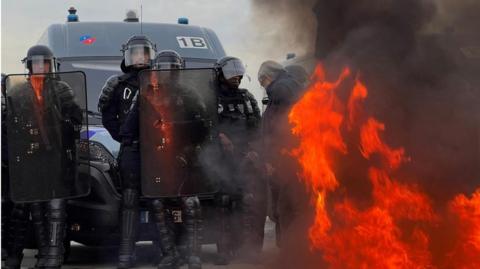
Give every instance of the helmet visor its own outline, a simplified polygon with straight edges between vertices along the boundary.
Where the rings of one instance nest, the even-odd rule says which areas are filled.
[[[128,48],[125,52],[125,64],[127,67],[130,66],[150,66],[151,61],[154,57],[155,53],[153,48],[151,46],[147,45],[132,45],[128,47]]]
[[[234,60],[227,61],[222,67],[222,72],[224,76],[227,80],[233,77],[238,76],[243,76],[245,73],[245,68],[243,64],[240,60],[236,59],[232,59]]]
[[[47,57],[39,55],[37,56],[33,56],[26,60],[26,68],[31,71],[30,72],[35,74],[46,73],[55,72],[56,69],[54,59],[51,57]]]
[[[181,58],[179,57],[181,56],[171,55],[166,55],[161,52],[156,57],[154,61],[154,69],[159,70],[177,69],[181,69],[183,67],[183,63]]]
[[[155,63],[154,69],[159,70],[164,70],[177,69],[181,69],[182,65],[180,63],[164,62],[159,62]]]

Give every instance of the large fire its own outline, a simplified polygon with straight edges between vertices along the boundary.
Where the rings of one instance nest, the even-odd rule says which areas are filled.
[[[289,115],[289,120],[293,125],[292,133],[301,139],[299,146],[291,151],[298,160],[302,169],[300,177],[311,193],[313,206],[315,206],[315,219],[309,230],[309,236],[312,251],[320,251],[324,260],[333,268],[480,268],[480,187],[470,198],[459,193],[449,204],[449,208],[442,211],[434,208],[432,201],[420,185],[408,183],[395,173],[403,164],[415,160],[407,156],[404,148],[392,148],[382,138],[382,132],[386,131],[385,124],[374,118],[364,114],[362,106],[368,95],[367,87],[358,79],[352,79],[351,69],[345,68],[334,83],[327,81],[324,67],[320,63],[312,76],[313,81],[302,99],[295,104]],[[358,198],[349,197],[347,192],[338,193],[344,179],[338,177],[336,162],[339,154],[347,160],[349,155],[354,154],[360,155],[364,160],[366,175],[359,175],[358,180],[367,179],[372,192],[360,194],[367,203],[358,203]],[[448,220],[456,225],[450,229],[442,233],[455,235],[454,245],[447,247],[448,251],[436,255],[432,250],[432,232]],[[347,80],[354,81],[347,102],[342,102],[339,96],[340,88],[348,85]],[[355,145],[347,142],[347,137],[356,136]]]

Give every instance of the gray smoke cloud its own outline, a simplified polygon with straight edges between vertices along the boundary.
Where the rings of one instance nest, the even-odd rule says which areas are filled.
[[[478,31],[477,27],[480,23],[480,17],[478,16],[478,12],[480,9],[480,2],[473,0],[465,0],[461,1],[449,0],[438,0],[437,5],[438,14],[432,22],[431,28],[435,30],[447,30],[459,32],[467,32],[471,33],[477,31]]]
[[[478,81],[473,73],[480,67],[468,50],[478,45],[479,39],[464,22],[462,14],[472,9],[456,4],[457,15],[444,20],[447,31],[432,31],[433,25],[443,20],[442,13],[438,13],[440,3],[429,0],[415,1],[334,1],[317,1],[315,10],[318,17],[317,56],[323,58],[331,66],[348,65],[360,73],[370,92],[367,104],[367,114],[371,114],[386,123],[387,130],[385,134],[388,142],[394,146],[404,146],[412,161],[406,168],[411,169],[405,174],[414,175],[415,181],[428,182],[428,190],[436,199],[443,200],[460,191],[471,192],[471,186],[479,183],[480,177],[477,167],[480,162],[479,155],[478,116],[480,111],[476,106],[479,100]]]
[[[236,56],[241,56],[243,62],[248,65],[247,72],[251,77],[253,83],[248,83],[244,86],[253,92],[259,101],[263,96],[263,90],[258,83],[257,78],[257,72],[262,62],[268,59],[273,59],[279,61],[285,60],[288,53],[294,53],[297,55],[312,54],[315,49],[316,25],[316,18],[311,8],[315,0],[302,0],[297,2],[291,1],[258,1],[250,2],[248,10],[241,11],[249,17],[243,29],[237,33],[239,43],[233,48],[228,48],[228,54]],[[248,82],[245,78],[243,82]],[[297,19],[302,16],[301,20]]]
[[[315,0],[310,0],[288,1],[283,0],[275,1],[259,1],[253,3],[250,16],[252,20],[250,33],[254,33],[253,41],[254,39],[258,48],[266,53],[261,55],[271,55],[278,54],[284,57],[287,52],[293,52],[299,54],[311,53],[314,49],[314,44],[316,24],[316,19],[312,11]]]

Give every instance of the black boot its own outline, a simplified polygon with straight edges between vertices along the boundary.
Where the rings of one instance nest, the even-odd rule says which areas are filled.
[[[35,268],[44,268],[46,260],[45,259],[47,255],[48,251],[48,235],[46,227],[46,219],[45,208],[44,203],[32,203],[31,206],[31,212],[33,225],[34,229],[35,239],[37,246],[38,250],[37,257],[36,255],[37,260]]]
[[[119,251],[119,256],[118,269],[124,269],[133,267],[135,259],[134,253],[138,227],[139,218],[138,207],[139,198],[138,191],[134,189],[124,189],[123,193],[122,216],[122,220],[121,227],[122,231],[120,244]]]
[[[152,210],[154,215],[154,219],[158,234],[159,238],[159,246],[161,250],[162,254],[161,260],[158,264],[158,269],[173,269],[178,268],[178,255],[175,246],[174,242],[173,233],[169,230],[167,222],[166,213],[163,202],[157,199],[152,202]]]
[[[225,265],[229,264],[229,261],[232,254],[232,250],[230,249],[231,239],[230,233],[231,231],[230,219],[231,215],[230,208],[231,204],[229,195],[221,195],[218,201],[220,208],[219,224],[217,244],[217,257],[214,262],[215,265]]]
[[[200,202],[197,196],[184,198],[185,218],[185,225],[187,233],[187,250],[188,256],[187,261],[189,269],[202,269],[202,263],[200,258],[201,248],[201,244],[202,224]]]
[[[15,204],[10,216],[10,220],[8,224],[8,228],[7,255],[5,262],[5,268],[10,269],[20,269],[21,264],[23,257],[23,252],[25,241],[27,228],[28,212],[29,214],[28,207],[24,204]]]
[[[48,237],[49,239],[47,244],[48,248],[45,258],[44,267],[46,269],[58,269],[62,266],[64,257],[65,247],[64,247],[66,231],[66,200],[62,199],[55,199],[47,203],[47,217]]]

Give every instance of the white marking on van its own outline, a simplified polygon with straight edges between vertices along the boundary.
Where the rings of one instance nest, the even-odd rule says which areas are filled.
[[[200,37],[193,37],[177,36],[176,38],[180,48],[184,48],[203,49],[208,49],[207,43],[206,42],[204,38]]]

